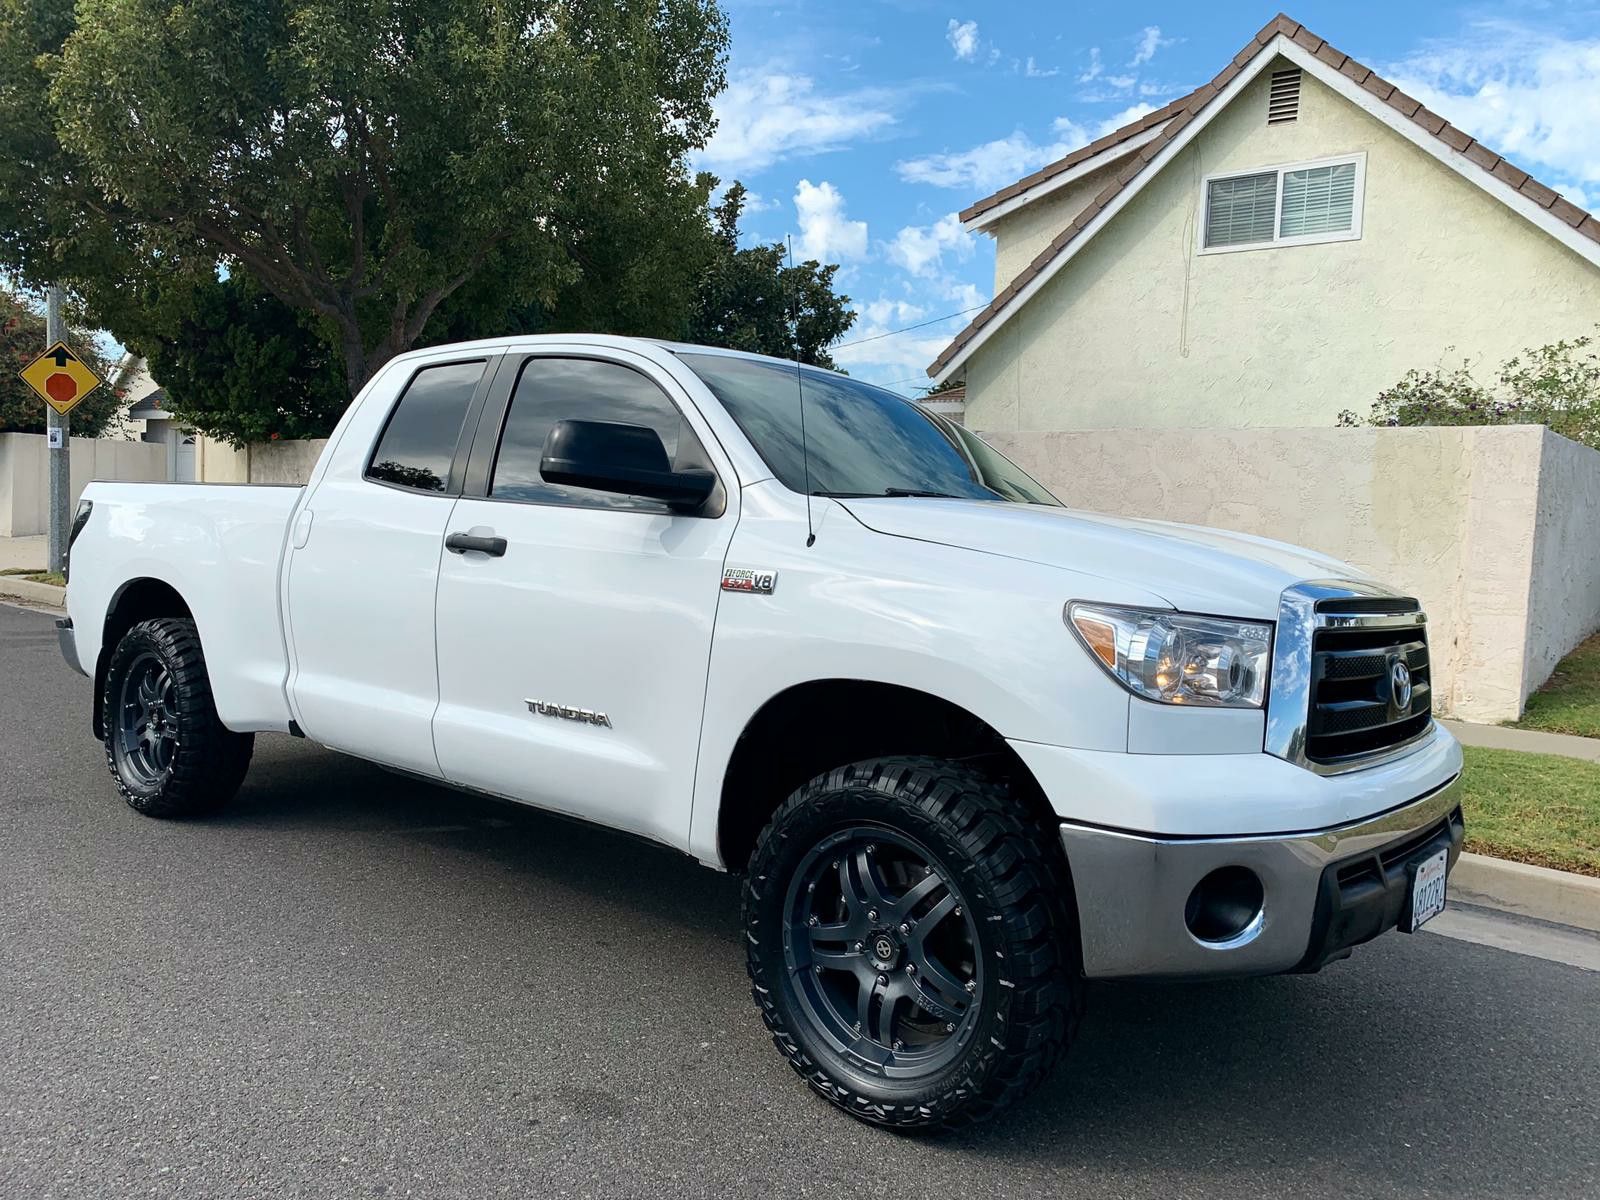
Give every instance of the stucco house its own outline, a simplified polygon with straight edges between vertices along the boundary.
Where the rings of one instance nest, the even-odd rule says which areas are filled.
[[[934,381],[965,380],[965,424],[983,431],[1164,427],[1329,426],[1347,407],[1363,414],[1378,393],[1410,369],[1468,356],[1492,368],[1522,349],[1590,331],[1600,318],[1600,222],[1290,18],[1279,14],[1211,82],[973,205],[960,214],[967,228],[996,238],[996,297],[928,368]]]

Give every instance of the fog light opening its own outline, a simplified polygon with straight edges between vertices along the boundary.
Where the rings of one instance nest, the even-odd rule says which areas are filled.
[[[1185,905],[1185,923],[1192,935],[1204,945],[1222,948],[1251,940],[1260,929],[1263,911],[1264,891],[1260,878],[1249,869],[1239,866],[1228,866],[1210,872],[1194,887]]]

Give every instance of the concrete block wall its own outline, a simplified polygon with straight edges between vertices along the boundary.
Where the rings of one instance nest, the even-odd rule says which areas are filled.
[[[48,533],[49,503],[48,446],[45,434],[0,433],[0,537],[32,536]],[[69,438],[71,503],[73,507],[89,481],[102,480],[158,481],[167,479],[166,446],[113,439]]]

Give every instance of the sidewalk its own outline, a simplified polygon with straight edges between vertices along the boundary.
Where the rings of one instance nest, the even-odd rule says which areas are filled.
[[[1600,763],[1600,739],[1588,738],[1530,730],[1467,723],[1454,720],[1441,720],[1440,724],[1446,728],[1464,745],[1495,749],[1561,756]]]
[[[23,537],[0,537],[0,570],[17,568],[41,571],[45,570],[48,554],[47,537],[42,535]]]

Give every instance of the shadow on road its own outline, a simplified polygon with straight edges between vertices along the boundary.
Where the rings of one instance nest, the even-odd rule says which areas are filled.
[[[1507,964],[1503,954],[1441,937],[1390,935],[1316,976],[1190,984],[1090,984],[1089,1014],[1068,1060],[1032,1100],[993,1123],[930,1144],[839,1126],[840,1138],[876,1140],[887,1165],[904,1156],[947,1153],[1039,1171],[1161,1172],[1175,1181],[1238,1177],[1242,1168],[1276,1180],[1308,1170],[1323,1195],[1331,1178],[1383,1181],[1402,1192],[1432,1188],[1443,1194],[1539,1195],[1591,1168],[1572,1159],[1574,1142],[1592,1145],[1597,1049],[1592,1030],[1577,1046],[1554,1047],[1545,1031],[1571,1024],[1574,1004],[1600,1007],[1593,976],[1530,959]],[[268,744],[238,801],[218,822],[268,830],[279,827],[367,832],[443,845],[545,892],[556,890],[641,923],[669,922],[707,961],[737,963],[739,952],[738,884],[672,851],[519,806],[456,793],[337,756],[298,750],[290,757]],[[718,969],[680,982],[709,1009],[728,1004],[732,972]],[[682,971],[680,937],[630,965],[644,975]],[[795,1103],[798,1085],[772,1056],[769,1084]],[[747,1037],[756,1055],[766,1041],[751,1010]]]

